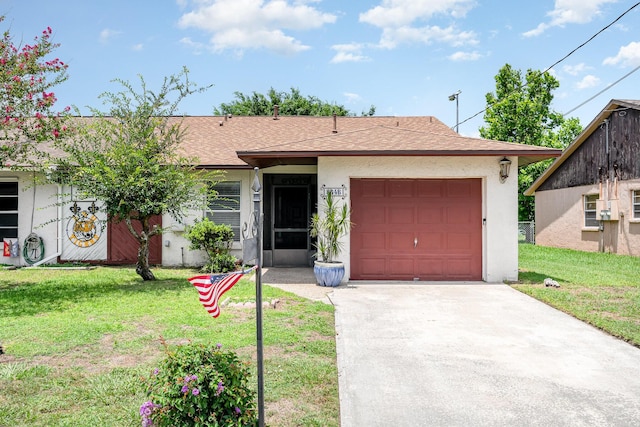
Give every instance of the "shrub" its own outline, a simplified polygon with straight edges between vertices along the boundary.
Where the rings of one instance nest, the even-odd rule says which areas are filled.
[[[194,225],[187,227],[185,236],[190,242],[190,249],[195,250],[203,250],[207,254],[208,260],[202,269],[208,272],[223,273],[236,270],[237,264],[237,259],[229,253],[234,236],[234,233],[230,226],[223,224],[217,224],[207,218],[195,221]]]
[[[146,380],[148,401],[141,406],[140,411],[143,426],[257,426],[255,403],[255,394],[247,385],[249,374],[248,363],[240,361],[233,351],[223,351],[220,344],[213,347],[195,344],[179,345],[172,351],[165,345],[167,356]]]

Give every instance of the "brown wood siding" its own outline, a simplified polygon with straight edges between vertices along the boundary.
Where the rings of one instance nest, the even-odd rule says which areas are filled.
[[[133,237],[124,222],[115,223],[109,222],[108,227],[107,251],[108,253],[107,264],[136,264],[139,245],[138,241]],[[153,265],[160,265],[162,262],[162,235],[157,235],[150,238],[149,257],[149,263]],[[162,220],[161,216],[156,216],[151,219],[151,225],[162,225]],[[138,221],[134,221],[134,229],[137,231],[141,230],[141,226]]]
[[[613,179],[615,170],[617,170],[619,180],[627,180],[640,178],[640,111],[632,108],[622,108],[609,115],[608,140],[608,153],[607,149],[607,127],[604,123],[588,136],[582,144],[537,190],[540,191],[596,184],[600,181],[601,177]]]
[[[399,280],[403,281],[482,280],[482,204],[480,179],[351,179],[352,220],[354,224],[351,236],[351,280]]]

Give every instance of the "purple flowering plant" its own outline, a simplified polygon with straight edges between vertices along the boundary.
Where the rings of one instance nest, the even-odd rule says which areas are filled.
[[[250,376],[248,362],[242,362],[234,352],[222,349],[222,345],[208,346],[197,344],[188,344],[170,348],[164,341],[166,357],[145,381],[148,400],[139,408],[143,427],[160,426],[257,426],[255,393],[248,383]]]

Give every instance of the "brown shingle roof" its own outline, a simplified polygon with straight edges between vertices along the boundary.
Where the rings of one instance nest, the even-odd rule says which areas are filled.
[[[376,155],[413,156],[487,155],[498,156],[518,156],[520,165],[560,155],[560,150],[461,136],[437,119],[431,116],[415,117],[337,117],[334,122],[334,117],[298,116],[279,116],[277,120],[270,116],[241,116],[235,117],[187,116],[183,123],[187,131],[183,145],[186,154],[198,156],[202,167],[237,168],[253,166],[263,167],[275,164],[298,164],[315,163],[318,156],[327,155],[350,156]]]

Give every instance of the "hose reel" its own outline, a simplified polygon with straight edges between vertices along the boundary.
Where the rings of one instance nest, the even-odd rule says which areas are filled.
[[[24,241],[23,248],[23,256],[26,262],[31,265],[40,261],[44,258],[44,254],[45,252],[43,239],[35,233],[30,233]]]

